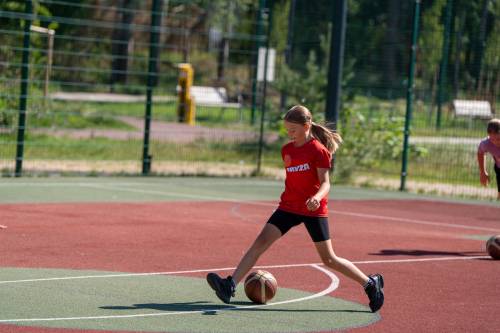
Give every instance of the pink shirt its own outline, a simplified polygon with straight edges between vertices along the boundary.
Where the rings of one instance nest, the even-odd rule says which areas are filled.
[[[489,153],[491,154],[495,161],[496,166],[500,168],[500,147],[497,146],[492,143],[489,138],[484,138],[480,143],[478,149],[478,153],[483,153],[481,154]]]

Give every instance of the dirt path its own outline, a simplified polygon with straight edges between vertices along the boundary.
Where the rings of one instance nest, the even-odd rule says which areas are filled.
[[[257,141],[259,137],[258,132],[238,130],[234,130],[223,128],[210,128],[197,125],[193,126],[185,124],[167,122],[156,120],[151,121],[151,140],[168,141],[183,143],[193,142],[197,140],[233,142],[240,142]],[[81,138],[89,138],[102,137],[120,140],[143,139],[144,120],[140,118],[126,116],[122,116],[117,118],[135,128],[135,130],[97,129],[38,129],[30,130],[35,133],[46,134],[60,137]],[[271,133],[265,136],[266,142],[272,142],[278,140],[278,134]]]

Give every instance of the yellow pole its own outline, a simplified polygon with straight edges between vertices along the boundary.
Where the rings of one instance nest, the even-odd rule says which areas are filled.
[[[194,76],[194,71],[191,64],[187,63],[182,63],[178,65],[179,70],[180,70],[179,74],[178,85],[178,106],[177,111],[178,117],[178,121],[187,123],[190,125],[195,125],[195,103],[194,99],[190,94]]]

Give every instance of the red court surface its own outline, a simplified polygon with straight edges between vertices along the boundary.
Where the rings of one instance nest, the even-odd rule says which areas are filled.
[[[500,261],[491,260],[484,251],[484,239],[493,234],[500,234],[500,207],[425,201],[390,201],[378,200],[358,201],[341,200],[330,203],[330,230],[336,254],[354,262],[366,273],[380,272],[384,275],[386,302],[380,313],[380,320],[365,327],[351,329],[357,332],[498,332],[500,325],[498,310],[500,306]],[[0,221],[9,228],[0,230],[0,267],[57,268],[125,272],[159,272],[234,267],[275,208],[275,202],[235,203],[234,202],[194,202],[121,203],[9,204],[0,205]],[[304,227],[298,226],[277,242],[260,259],[257,265],[285,265],[319,263],[319,258]],[[323,288],[328,281],[320,274],[311,274],[299,266],[272,270],[280,286],[314,292]],[[359,285],[338,274],[341,286],[331,296],[364,304],[368,302]],[[79,330],[28,327],[0,324],[0,332],[84,332]],[[201,277],[207,273],[192,273]]]

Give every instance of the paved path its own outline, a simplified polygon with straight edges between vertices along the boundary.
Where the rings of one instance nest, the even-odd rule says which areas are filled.
[[[191,126],[175,123],[170,123],[158,121],[153,121],[152,125],[153,129],[152,136],[155,139],[182,142],[190,142],[197,139],[214,140],[231,140],[242,141],[257,140],[258,137],[256,133],[224,129],[207,128],[199,126]],[[124,140],[143,137],[143,120],[138,118],[128,117],[120,117],[121,120],[140,130],[141,131],[101,130],[90,130],[86,129],[82,130],[56,130],[50,132],[56,135],[67,135],[71,137],[81,138],[96,137],[107,137]],[[139,95],[108,93],[64,92],[51,93],[50,97],[55,100],[78,101],[101,102],[140,102],[145,101],[145,95]],[[437,137],[422,137],[410,136],[410,142],[416,144],[470,145],[478,145],[481,138]],[[176,96],[153,96],[153,100],[159,102],[176,101]],[[274,141],[278,137],[274,135],[267,136],[265,141]]]
[[[99,102],[115,102],[119,103],[142,102],[146,102],[146,95],[119,94],[115,93],[93,93],[79,92],[56,92],[51,94],[50,93],[50,98],[55,100],[74,101]],[[165,102],[174,101],[178,99],[174,96],[153,96],[153,101],[158,102]]]
[[[151,140],[181,142],[179,143],[193,142],[197,140],[235,142],[257,141],[259,137],[257,132],[252,131],[234,130],[226,128],[210,128],[197,125],[193,126],[179,123],[175,123],[153,120],[151,123]],[[111,129],[40,129],[32,130],[32,132],[75,138],[84,138],[103,137],[121,140],[139,139],[143,139],[144,120],[141,118],[125,116],[116,117],[136,129],[131,131]],[[138,95],[107,93],[62,92],[57,92],[50,95],[51,99],[70,101],[109,102],[115,102],[124,103],[145,101],[145,95]],[[153,96],[153,101],[176,101],[176,96]],[[271,133],[265,136],[266,142],[272,142],[278,140],[278,134]]]
[[[151,140],[166,141],[171,141],[181,143],[193,142],[197,140],[232,142],[245,142],[258,140],[258,133],[253,131],[234,130],[223,128],[210,128],[197,125],[191,126],[186,124],[166,122],[155,120],[151,122]],[[135,128],[135,130],[97,129],[30,129],[31,132],[43,134],[49,134],[54,136],[75,138],[79,139],[88,138],[103,137],[120,140],[143,139],[144,120],[136,117],[121,116],[116,118]],[[265,137],[266,142],[273,142],[278,139],[278,135],[274,133],[270,133]]]
[[[482,138],[474,138],[452,137],[420,137],[410,136],[410,143],[423,144],[433,144],[454,145],[478,145]]]

